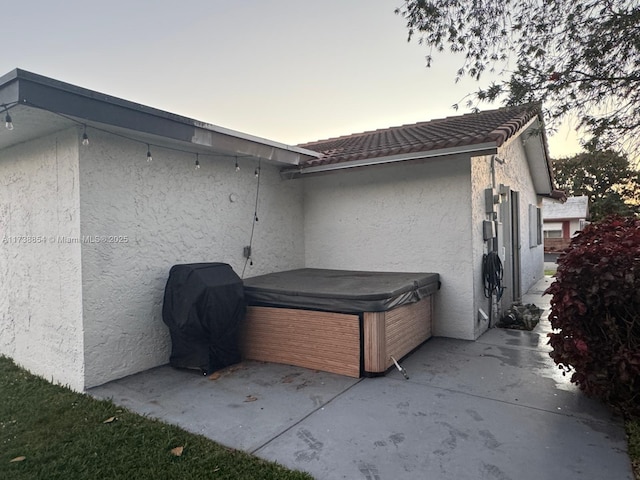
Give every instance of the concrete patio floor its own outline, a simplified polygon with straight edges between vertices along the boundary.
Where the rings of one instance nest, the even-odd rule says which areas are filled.
[[[170,422],[224,444],[314,475],[315,479],[412,480],[418,479],[505,480],[578,479],[582,480],[633,479],[622,420],[594,400],[588,399],[562,375],[549,356],[546,334],[551,329],[546,314],[533,332],[492,329],[474,342],[433,337],[402,362],[410,377],[408,381],[395,370],[384,377],[357,379],[290,366],[247,361],[208,378],[163,366],[89,390],[90,395],[109,399],[134,411]],[[522,300],[547,309],[549,298],[541,295],[552,279],[545,277]]]

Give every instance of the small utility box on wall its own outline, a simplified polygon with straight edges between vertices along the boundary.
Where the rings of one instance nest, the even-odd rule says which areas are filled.
[[[486,241],[490,240],[496,237],[495,222],[486,220],[484,221],[483,222],[483,239]]]
[[[485,191],[485,206],[486,206],[485,210],[487,214],[494,213],[494,205],[499,203],[499,197],[495,193],[493,188],[486,188]]]

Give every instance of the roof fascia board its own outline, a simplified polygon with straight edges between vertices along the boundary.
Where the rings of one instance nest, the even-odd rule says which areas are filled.
[[[543,131],[536,133],[530,131],[537,126],[542,126],[539,116],[537,114],[527,122],[521,129],[521,134],[517,136],[521,138],[535,187],[538,195],[552,195],[554,186],[550,160],[548,157],[548,151],[546,143],[546,138]],[[539,165],[535,165],[531,160],[541,155],[543,164]],[[530,142],[535,139],[537,141],[533,144]]]
[[[443,156],[466,154],[473,156],[494,154],[498,152],[495,142],[489,142],[470,146],[453,147],[423,152],[417,152],[409,154],[400,154],[375,158],[364,159],[338,163],[298,168],[299,169],[289,168],[281,169],[281,175],[286,178],[299,178],[303,176],[355,168],[387,164],[406,161],[428,159]]]
[[[193,135],[193,126],[178,118],[171,118],[165,115],[159,115],[147,108],[137,108],[132,104],[128,105],[121,102],[112,102],[108,97],[100,98],[93,96],[79,94],[68,89],[59,89],[54,86],[25,79],[19,79],[19,100],[21,104],[84,120],[154,135],[171,138],[180,141],[189,142]]]
[[[198,121],[69,84],[29,72],[17,69],[0,78],[0,101],[7,103],[4,92],[6,87],[10,89],[8,97],[22,104],[83,120],[133,131],[200,146],[219,148],[233,154],[248,154],[267,160],[292,165],[296,165],[303,161],[319,157],[317,152],[287,145]]]
[[[268,143],[264,143],[239,136],[229,135],[219,131],[207,128],[195,127],[191,141],[195,145],[214,148],[225,151],[230,152],[235,155],[242,156],[246,155],[260,158],[269,161],[288,164],[286,165],[297,165],[311,158],[317,158],[319,153],[275,143],[272,145]]]
[[[0,105],[8,105],[17,103],[19,99],[19,93],[18,82],[16,81],[17,75],[16,70],[13,71],[0,77]]]
[[[265,144],[271,147],[301,154],[303,156],[314,158],[318,158],[322,155],[317,152],[307,149],[290,145],[245,133],[233,130],[223,127],[207,123],[194,120],[194,125],[202,129],[229,136],[240,138],[252,142]]]
[[[19,73],[24,72],[23,70],[19,69],[15,69],[1,76],[0,77],[0,85],[2,85],[16,79]]]

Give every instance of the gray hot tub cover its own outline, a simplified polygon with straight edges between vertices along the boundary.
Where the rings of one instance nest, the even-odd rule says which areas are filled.
[[[297,308],[335,312],[351,313],[384,311],[406,304],[416,302],[434,293],[439,287],[439,275],[435,273],[408,273],[334,270],[306,268],[269,274],[245,279],[244,284],[245,299],[249,305]]]

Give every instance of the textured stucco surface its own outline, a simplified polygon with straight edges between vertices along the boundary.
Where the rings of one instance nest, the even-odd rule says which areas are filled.
[[[471,223],[472,235],[472,263],[473,267],[471,274],[473,278],[473,316],[470,320],[474,330],[473,339],[477,338],[489,328],[489,319],[478,314],[480,308],[488,317],[491,308],[485,296],[482,269],[483,255],[489,252],[490,247],[489,242],[485,242],[483,236],[483,220],[492,220],[486,212],[485,189],[492,188],[491,155],[475,157],[471,158],[472,217]]]
[[[20,365],[48,379],[80,390],[84,389],[82,302],[81,304],[80,244],[65,242],[70,238],[78,238],[80,231],[79,207],[78,150],[77,130],[73,129],[0,151],[0,177],[2,184],[0,191],[0,317],[0,353],[8,355]]]
[[[485,218],[484,189],[492,186],[491,157],[454,156],[425,161],[358,169],[294,180],[281,180],[277,166],[262,163],[257,215],[253,236],[253,265],[248,265],[241,254],[251,237],[256,197],[256,159],[240,158],[241,172],[235,171],[233,158],[200,155],[200,170],[194,168],[195,155],[154,147],[152,163],[146,162],[146,145],[98,131],[92,131],[90,146],[80,146],[80,130],[73,129],[0,151],[0,237],[10,239],[0,246],[0,351],[36,373],[79,390],[167,363],[171,341],[161,315],[164,288],[170,267],[176,263],[226,262],[246,277],[301,267],[440,273],[442,288],[435,296],[434,335],[473,340],[488,326],[477,322],[477,308],[488,310],[482,287],[481,260],[488,247],[482,238],[482,222]],[[523,293],[543,275],[543,245],[529,245],[529,205],[539,205],[519,137],[508,142],[498,153],[504,164],[496,163],[495,180],[520,193],[521,279]],[[19,237],[43,237],[50,241],[27,244],[10,240]]]
[[[236,173],[233,158],[200,156],[201,169],[194,169],[195,156],[159,148],[153,149],[153,162],[146,163],[146,146],[99,132],[92,132],[90,146],[80,148],[80,182],[81,230],[84,237],[107,237],[107,243],[82,243],[83,302],[85,331],[86,388],[168,362],[170,348],[170,339],[161,315],[164,288],[171,266],[179,263],[228,262],[240,276],[244,267],[243,246],[249,244],[255,205],[257,178],[253,175],[258,162],[252,159],[240,159],[241,170]],[[276,271],[302,267],[304,262],[301,183],[280,180],[277,167],[262,163],[258,215],[253,241],[253,266],[247,264],[245,277]]]
[[[529,204],[541,208],[542,200],[536,194],[531,175],[526,158],[523,142],[528,141],[525,134],[512,139],[499,149],[498,154],[500,158],[506,159],[504,165],[496,164],[496,170],[497,184],[501,183],[520,193],[520,231],[521,247],[520,251],[521,261],[521,288],[523,294],[544,276],[544,259],[543,244],[530,244],[529,224]],[[535,138],[531,138],[530,141],[540,141]]]
[[[443,286],[435,296],[434,335],[473,339],[473,298],[470,165],[468,157],[452,157],[419,163],[359,169],[304,179],[305,231],[304,229],[306,267],[383,271],[438,272]]]
[[[529,288],[543,276],[543,245],[529,245],[529,204],[540,206],[533,184],[521,138],[516,136],[499,149],[497,156],[500,160],[493,162],[494,174],[492,174],[492,155],[473,157],[471,166],[473,197],[473,223],[474,304],[474,312],[481,308],[485,313],[490,314],[489,302],[484,295],[482,275],[482,256],[489,251],[489,242],[483,242],[482,221],[491,219],[486,213],[485,189],[493,186],[497,194],[501,184],[520,194],[519,216],[520,220],[520,271],[521,293],[525,293]],[[508,220],[504,218],[506,208],[500,205],[494,205],[498,221],[504,225],[500,242],[501,247],[506,245],[504,237],[508,234]],[[511,286],[507,285],[508,275],[506,269],[510,268],[508,254],[506,258],[504,250],[500,247],[500,254],[505,270],[505,285],[508,289],[505,293],[505,300],[512,297]],[[479,321],[476,313],[475,330],[475,339],[488,328],[488,321]],[[495,324],[502,311],[494,309],[492,324]]]
[[[441,275],[442,289],[437,295],[434,333],[438,335],[471,340],[479,337],[490,326],[488,321],[479,319],[478,311],[480,307],[488,316],[490,308],[484,293],[482,274],[482,260],[490,245],[483,240],[482,222],[487,219],[484,189],[492,187],[491,155],[471,158],[467,157],[444,158],[419,164],[407,164],[331,174],[305,179],[305,255],[307,267],[340,268],[372,270],[427,271],[437,272]],[[520,193],[521,281],[522,292],[526,292],[543,274],[543,245],[529,245],[529,204],[540,206],[529,170],[521,138],[517,137],[506,144],[497,153],[504,163],[495,162],[495,188],[503,184]]]

